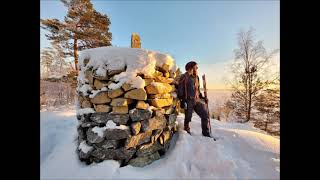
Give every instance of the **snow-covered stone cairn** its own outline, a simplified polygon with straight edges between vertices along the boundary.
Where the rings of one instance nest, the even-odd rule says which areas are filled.
[[[119,161],[121,166],[130,165],[140,167],[147,165],[160,158],[165,154],[168,149],[173,136],[176,133],[178,124],[176,120],[177,116],[176,106],[178,101],[176,91],[175,82],[177,67],[172,57],[166,54],[148,50],[136,48],[102,47],[81,51],[79,59],[79,71],[77,92],[78,94],[78,100],[77,119],[79,120],[78,131],[78,155],[81,161],[85,161],[88,164],[94,162],[98,163],[104,160],[115,160]]]

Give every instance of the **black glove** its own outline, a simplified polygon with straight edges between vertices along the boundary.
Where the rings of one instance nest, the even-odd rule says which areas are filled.
[[[202,97],[204,96],[200,97],[201,100],[202,98],[203,102],[204,100],[207,105],[208,101],[207,97]]]
[[[182,109],[186,109],[187,107],[186,108],[187,104],[186,101],[183,99],[181,99],[180,102],[180,106]]]

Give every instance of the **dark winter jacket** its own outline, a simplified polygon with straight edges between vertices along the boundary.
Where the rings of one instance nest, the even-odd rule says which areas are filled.
[[[190,75],[187,73],[186,73],[180,78],[184,78],[184,80],[186,84],[183,86],[181,86],[181,91],[186,93],[186,100],[199,100],[200,98],[202,99],[204,98],[202,94],[201,95],[200,86],[199,76],[196,76]],[[186,88],[186,92],[185,90],[184,88]],[[183,98],[185,97],[181,97],[179,98]]]

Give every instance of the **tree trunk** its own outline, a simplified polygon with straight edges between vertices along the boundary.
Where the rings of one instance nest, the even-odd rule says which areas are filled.
[[[250,86],[252,85],[250,85],[249,86],[249,90],[248,97],[249,95],[248,100],[248,104],[247,115],[247,119],[246,117],[247,121],[250,121],[251,117],[252,102],[252,94],[251,87]],[[252,83],[249,82],[249,84],[250,84]]]
[[[251,109],[250,104],[248,108],[247,115],[246,122],[250,121],[251,117]],[[251,102],[248,103],[251,104]]]
[[[252,72],[249,71],[248,80],[248,104],[247,111],[246,120],[247,122],[250,121],[251,117],[252,101]],[[248,69],[250,70],[249,67]]]
[[[74,54],[75,66],[75,70],[78,71],[78,50],[77,39],[75,36],[74,41]]]

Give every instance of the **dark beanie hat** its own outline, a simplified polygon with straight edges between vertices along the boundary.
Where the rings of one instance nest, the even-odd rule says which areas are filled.
[[[193,61],[188,62],[185,66],[185,70],[187,71],[191,69],[196,65],[197,65],[197,63]]]

